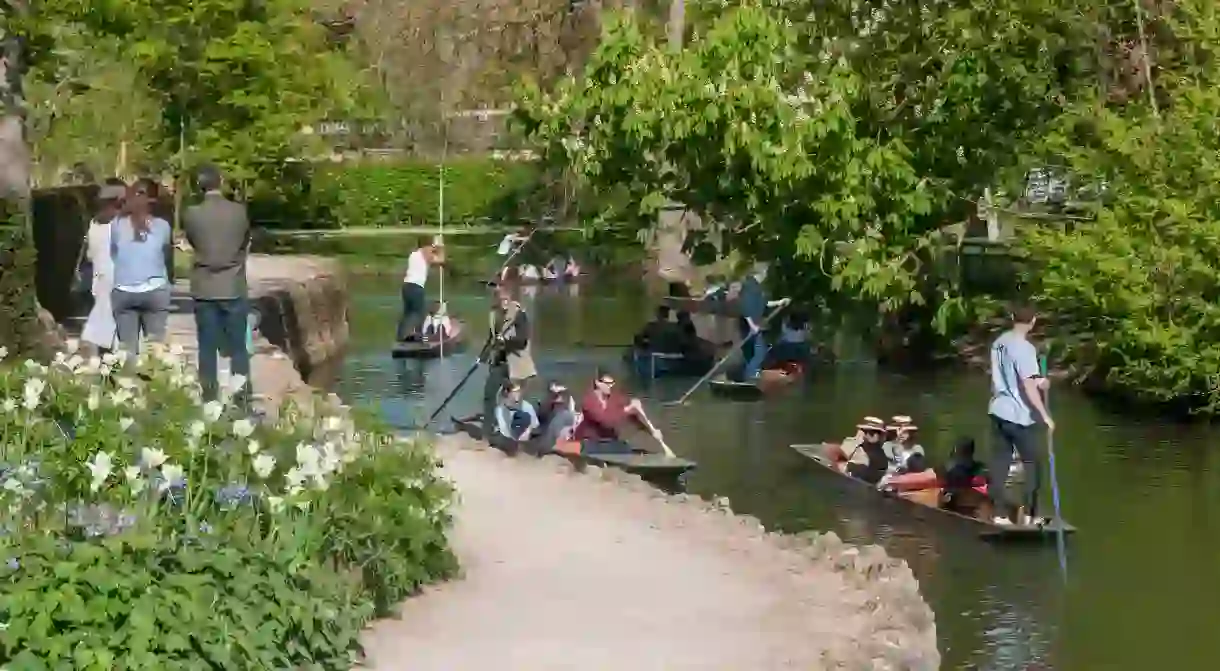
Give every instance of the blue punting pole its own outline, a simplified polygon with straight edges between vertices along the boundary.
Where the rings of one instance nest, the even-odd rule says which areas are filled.
[[[1064,522],[1061,512],[1060,495],[1057,477],[1053,435],[1053,431],[1048,431],[1047,436],[1049,468],[1051,478],[1053,502],[1057,529],[1056,538],[1057,552],[1063,580],[1067,582],[1067,562],[1065,542]],[[1041,361],[1042,372],[1045,377],[1049,372],[1046,356],[1042,356]],[[1044,400],[1049,414],[1049,388],[1045,394]]]

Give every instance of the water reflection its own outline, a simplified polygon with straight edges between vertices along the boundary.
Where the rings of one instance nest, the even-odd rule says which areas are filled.
[[[859,416],[905,414],[916,417],[932,460],[943,458],[959,435],[974,435],[985,451],[991,442],[985,411],[988,383],[982,374],[952,370],[922,379],[888,374],[867,363],[816,370],[807,384],[770,403],[732,403],[699,391],[685,407],[665,407],[660,403],[680,397],[691,381],[660,380],[648,385],[622,375],[676,451],[700,462],[688,485],[692,493],[729,496],[735,510],[757,516],[769,526],[794,532],[810,529],[832,530],[850,542],[879,544],[908,561],[935,613],[946,669],[1084,669],[1211,668],[1220,658],[1215,638],[1220,616],[1211,599],[1220,595],[1220,535],[1212,509],[1220,506],[1220,477],[1214,469],[1216,434],[1205,427],[1167,425],[1110,414],[1070,391],[1056,392],[1053,402],[1058,423],[1057,462],[1065,515],[1082,530],[1068,544],[1070,580],[1064,588],[1053,547],[992,546],[949,520],[917,517],[910,509],[873,496],[809,465],[786,445],[843,437]],[[394,363],[387,352],[398,305],[390,283],[374,281],[366,285],[353,281],[352,331],[355,342],[338,385],[341,396],[376,408],[391,423],[408,428],[421,422],[449,392],[475,360],[469,350],[442,361]],[[536,287],[531,312],[537,327],[533,347],[542,379],[555,378],[582,390],[598,366],[621,367],[621,348],[651,313],[652,302],[637,289],[574,285]],[[477,288],[446,297],[454,314],[478,325],[486,311],[486,289]],[[483,377],[479,372],[453,401],[451,414],[478,411]],[[860,351],[843,350],[840,358],[865,362]]]

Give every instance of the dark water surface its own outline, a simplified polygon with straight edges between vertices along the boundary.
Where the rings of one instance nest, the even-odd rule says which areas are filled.
[[[910,563],[935,614],[945,669],[1033,669],[1135,671],[1154,669],[1207,669],[1220,667],[1220,466],[1215,429],[1138,420],[1109,413],[1070,390],[1056,389],[1051,400],[1058,426],[1056,448],[1064,515],[1081,530],[1068,543],[1070,582],[1062,585],[1053,544],[1042,547],[992,546],[954,525],[916,520],[899,508],[844,487],[789,449],[788,444],[842,438],[862,415],[910,414],[921,427],[923,445],[939,458],[959,434],[975,435],[983,449],[991,444],[986,422],[987,380],[982,373],[959,370],[917,379],[885,372],[868,363],[843,363],[815,371],[806,385],[765,403],[734,403],[698,390],[685,407],[664,407],[660,402],[680,396],[692,380],[647,384],[619,375],[631,392],[650,402],[646,408],[675,451],[700,463],[688,484],[693,494],[729,496],[734,510],[758,516],[769,528],[833,530],[848,541],[880,544]],[[338,392],[354,403],[373,408],[389,421],[405,429],[427,416],[473,363],[479,343],[448,359],[426,363],[391,361],[388,350],[399,308],[397,276],[353,278],[352,345],[337,382]],[[598,364],[622,369],[620,348],[647,318],[654,304],[639,287],[614,287],[599,283],[575,288],[540,288],[523,298],[536,323],[534,354],[542,378],[560,378],[583,389]],[[486,322],[485,289],[446,286],[450,313],[481,327]],[[465,414],[480,409],[481,371],[452,404],[452,413]]]

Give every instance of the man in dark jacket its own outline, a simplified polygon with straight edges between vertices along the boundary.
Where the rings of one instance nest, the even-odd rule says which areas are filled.
[[[520,384],[536,375],[536,369],[530,353],[530,325],[528,315],[520,303],[512,299],[509,290],[503,287],[497,287],[490,319],[491,350],[488,357],[488,376],[485,383],[483,403],[483,427],[485,436],[491,436],[495,428],[494,412],[501,389],[510,381]]]
[[[245,389],[238,399],[241,404],[248,400],[250,368],[250,357],[246,341],[249,307],[246,271],[250,240],[250,226],[245,206],[226,198],[222,192],[223,179],[220,170],[213,166],[204,166],[197,172],[197,185],[204,194],[202,202],[186,209],[183,218],[186,237],[194,252],[191,285],[197,329],[200,379],[205,399],[215,399],[218,394],[218,359],[222,351],[231,354],[231,374],[243,376],[247,380]]]
[[[743,280],[738,297],[738,301],[741,317],[739,326],[742,339],[742,354],[745,361],[743,372],[743,381],[750,382],[759,377],[768,348],[762,332],[765,311],[769,308],[779,307],[788,303],[787,299],[772,301],[767,300],[763,285],[766,275],[766,266],[758,265],[754,272]]]

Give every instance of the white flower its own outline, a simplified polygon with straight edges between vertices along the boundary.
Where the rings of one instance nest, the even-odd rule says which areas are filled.
[[[165,463],[161,468],[161,481],[158,487],[159,491],[164,491],[180,481],[184,474],[184,470],[180,467],[170,463]]]
[[[46,386],[46,382],[42,378],[32,377],[27,380],[24,386],[23,393],[23,406],[28,410],[34,410],[40,403],[42,394]]]
[[[156,448],[146,448],[141,449],[141,461],[146,468],[153,469],[160,468],[166,462],[168,458],[164,451]]]
[[[290,491],[293,489],[299,489],[306,479],[306,475],[302,473],[300,469],[296,467],[291,467],[285,474],[285,479]]]
[[[314,486],[317,490],[322,491],[326,491],[329,487],[329,482],[324,475],[319,474],[314,476],[313,479]]]
[[[99,375],[103,377],[108,377],[112,372],[112,366],[109,364],[104,364],[99,367]]]
[[[7,357],[8,353],[8,351],[7,347],[1,346],[0,347],[0,361]]]
[[[272,512],[278,512],[282,510],[284,506],[284,501],[283,497],[273,496],[266,498]]]
[[[3,489],[10,492],[20,493],[24,487],[22,482],[16,478],[5,478],[3,485]]]
[[[203,408],[203,412],[205,419],[209,422],[217,422],[223,413],[223,405],[217,401],[212,400],[206,403]]]
[[[169,349],[169,353],[172,357],[176,358],[180,358],[185,355],[185,351],[181,344],[173,343]]]
[[[244,389],[247,381],[247,377],[239,374],[232,374],[226,382],[223,389],[227,396],[230,396],[239,392]]]
[[[107,452],[99,450],[87,464],[91,477],[90,490],[95,493],[108,478],[111,473],[113,461],[111,455]]]
[[[261,448],[259,441],[255,440],[251,440],[247,445],[247,453],[253,456],[260,452]]]
[[[71,338],[66,340],[65,346],[68,354],[75,354],[79,350],[80,346],[80,340],[75,338]]]
[[[124,475],[128,483],[132,495],[138,495],[144,491],[147,485],[146,479],[142,477],[140,468],[135,466],[129,466],[124,471]]]
[[[318,449],[313,446],[300,443],[296,448],[297,467],[303,475],[303,477],[311,477],[321,472],[321,465],[320,463],[321,455]]]
[[[121,431],[126,432],[134,423],[134,419],[129,417],[122,417],[119,421]]]
[[[12,399],[6,399],[3,404],[3,408],[6,413],[10,413],[16,410],[17,406],[16,402]]]
[[[195,439],[200,439],[206,430],[206,426],[204,422],[200,420],[194,420],[188,428],[188,436]]]
[[[257,476],[261,479],[267,479],[271,474],[276,464],[276,460],[273,456],[265,454],[261,454],[253,461],[253,468]]]
[[[111,402],[115,407],[120,407],[127,403],[132,397],[131,392],[125,389],[119,389],[111,394]]]
[[[80,370],[85,363],[85,361],[80,355],[72,355],[66,363],[67,368],[75,374],[81,372]]]
[[[101,399],[101,392],[97,389],[91,390],[87,400],[87,408],[91,411],[96,411],[100,407]]]
[[[343,428],[343,421],[340,417],[334,416],[327,416],[324,421],[324,430],[328,432],[340,432]]]
[[[138,385],[135,379],[125,376],[114,379],[120,388],[128,392],[132,392]]]
[[[249,437],[254,431],[254,425],[249,419],[241,419],[234,421],[232,428],[233,434],[238,438],[244,439]]]
[[[106,365],[111,366],[118,362],[118,358],[117,354],[112,352],[108,352],[101,357],[101,361]]]

